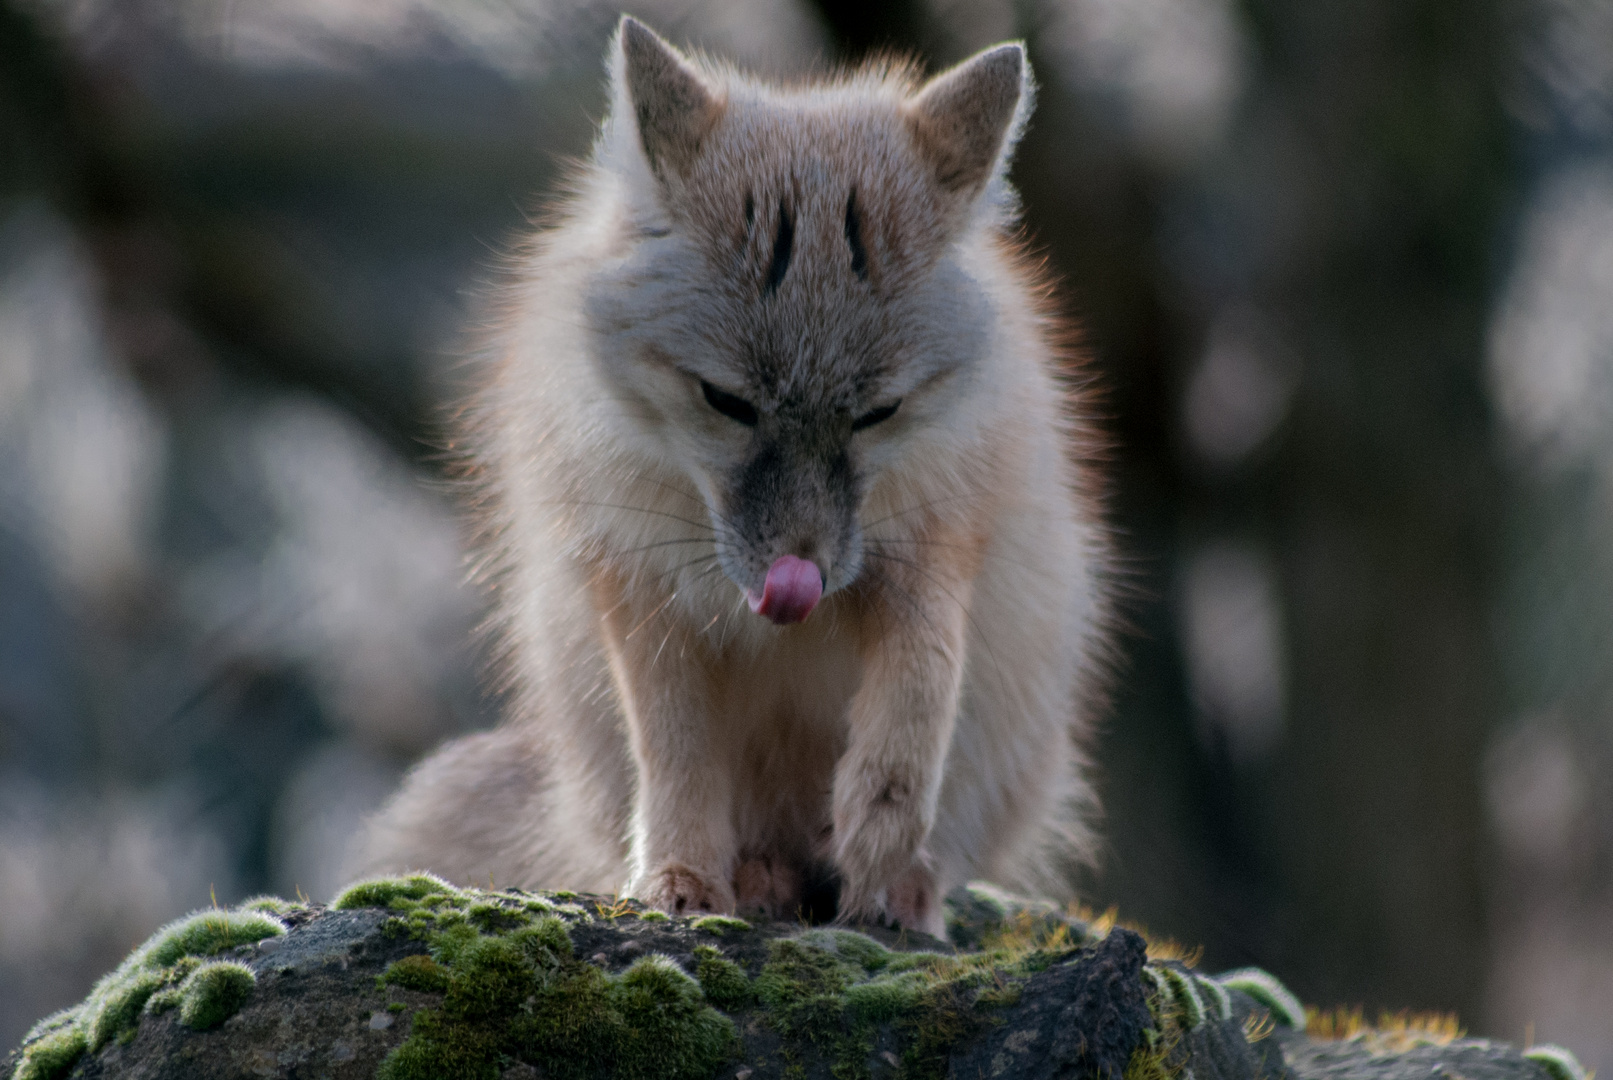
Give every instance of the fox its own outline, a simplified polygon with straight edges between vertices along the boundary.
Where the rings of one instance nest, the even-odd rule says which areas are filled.
[[[827,881],[835,918],[945,935],[945,893],[975,878],[1056,898],[1093,856],[1096,803],[1088,745],[1107,670],[1113,567],[1087,386],[1044,270],[1027,251],[1008,165],[1031,110],[1035,86],[1022,43],[998,44],[927,80],[915,63],[886,58],[793,87],[769,85],[719,60],[677,49],[636,19],[622,16],[607,53],[609,104],[590,153],[494,298],[454,436],[468,463],[503,656],[506,717],[493,729],[452,740],[414,768],[371,824],[364,870],[430,870],[456,881],[631,896],[666,912],[797,916]]]

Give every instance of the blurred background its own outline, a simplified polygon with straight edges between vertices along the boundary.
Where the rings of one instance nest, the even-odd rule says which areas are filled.
[[[1117,446],[1114,506],[1133,587],[1117,697],[1100,745],[1109,848],[1086,899],[1205,950],[1207,966],[1266,965],[1311,1003],[1457,1010],[1472,1033],[1564,1043],[1613,1076],[1613,5],[1601,0],[652,0],[629,7],[669,36],[773,73],[802,73],[892,45],[944,64],[1003,37],[1028,39],[1041,100],[1016,168],[1030,227],[1089,336]],[[74,999],[162,920],[265,890],[328,898],[357,823],[434,744],[495,718],[478,684],[480,598],[462,583],[465,550],[436,449],[473,298],[603,111],[601,54],[618,7],[584,0],[0,0],[0,1046]]]

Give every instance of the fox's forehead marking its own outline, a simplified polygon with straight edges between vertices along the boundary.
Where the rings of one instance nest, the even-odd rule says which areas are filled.
[[[778,205],[777,225],[771,258],[766,277],[762,287],[763,296],[767,296],[776,293],[788,270],[792,254],[794,233],[794,226],[789,207],[785,201],[781,199]]]
[[[702,145],[702,153],[677,196],[680,216],[727,275],[748,280],[750,294],[768,296],[789,291],[798,271],[811,279],[813,288],[857,287],[888,295],[902,290],[935,258],[944,242],[946,203],[894,100],[850,105],[777,98],[733,101]]]
[[[764,413],[783,407],[851,415],[885,404],[894,384],[906,385],[955,349],[920,349],[936,316],[933,277],[955,228],[953,196],[940,186],[906,115],[903,96],[887,88],[855,100],[780,93],[757,97],[742,89],[730,95],[721,117],[702,138],[699,155],[680,179],[664,192],[665,206],[694,259],[672,273],[700,301],[679,307],[679,320],[692,331],[712,383],[751,401]]]
[[[857,180],[820,167],[809,176],[756,176],[729,180],[725,229],[702,230],[706,260],[699,289],[709,305],[704,338],[713,348],[712,356],[727,356],[732,380],[724,389],[760,396],[758,406],[810,403],[840,411],[863,407],[898,357],[901,296],[879,295],[874,286],[894,245],[879,239],[880,224],[869,211]]]
[[[861,223],[856,203],[856,190],[853,186],[848,197],[846,206],[844,230],[852,256],[851,268],[854,274],[862,281],[868,281],[868,257],[861,238]]]

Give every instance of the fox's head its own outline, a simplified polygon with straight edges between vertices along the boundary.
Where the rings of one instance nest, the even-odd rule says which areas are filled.
[[[988,289],[954,256],[961,240],[1011,218],[1014,199],[1004,177],[1007,157],[1029,107],[1030,77],[1021,45],[997,45],[920,86],[907,67],[875,67],[799,91],[765,87],[709,62],[683,56],[641,24],[625,16],[611,50],[613,106],[595,153],[596,166],[621,197],[610,202],[626,219],[592,223],[619,236],[611,261],[586,284],[587,316],[613,396],[629,403],[662,457],[690,480],[707,506],[722,570],[750,597],[752,609],[780,623],[804,619],[822,594],[855,583],[864,566],[862,503],[875,482],[912,448],[914,433],[948,423],[979,371],[992,327]]]

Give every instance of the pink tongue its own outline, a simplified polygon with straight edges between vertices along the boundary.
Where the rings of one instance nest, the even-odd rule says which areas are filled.
[[[781,625],[799,622],[805,619],[821,598],[823,583],[820,571],[815,563],[786,554],[774,562],[767,573],[762,594],[748,593],[748,600],[751,610]]]

